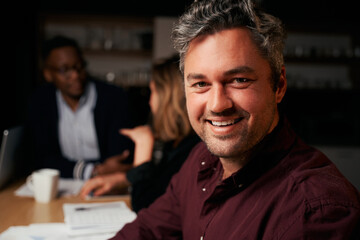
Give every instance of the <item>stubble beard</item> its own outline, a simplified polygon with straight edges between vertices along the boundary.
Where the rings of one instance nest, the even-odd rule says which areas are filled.
[[[248,149],[247,142],[246,140],[248,135],[248,130],[247,125],[238,131],[233,132],[227,135],[214,135],[209,131],[205,131],[206,125],[202,129],[202,133],[200,136],[205,143],[209,151],[214,155],[220,158],[229,159],[240,159],[246,156],[246,153]]]
[[[222,159],[227,160],[233,162],[241,162],[246,163],[251,155],[253,151],[256,147],[262,140],[266,136],[270,126],[268,126],[265,128],[256,128],[250,131],[248,123],[248,118],[241,120],[246,122],[236,130],[227,135],[214,135],[210,130],[206,130],[206,125],[203,125],[199,134],[201,138],[205,143],[209,151],[214,155]]]

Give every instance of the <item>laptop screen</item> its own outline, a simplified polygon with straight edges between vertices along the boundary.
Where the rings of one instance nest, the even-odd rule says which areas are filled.
[[[21,148],[23,136],[23,126],[20,125],[4,130],[2,138],[0,156],[0,190],[4,187],[17,175],[16,172],[17,166],[20,162],[22,153]]]

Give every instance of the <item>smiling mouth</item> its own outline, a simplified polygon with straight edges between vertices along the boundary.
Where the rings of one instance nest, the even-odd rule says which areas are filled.
[[[218,127],[224,127],[228,126],[233,125],[241,121],[244,118],[240,118],[231,120],[223,121],[216,121],[206,120],[212,125]]]

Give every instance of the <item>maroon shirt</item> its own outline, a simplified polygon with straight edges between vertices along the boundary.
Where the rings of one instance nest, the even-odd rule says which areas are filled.
[[[198,144],[194,149],[178,174],[174,176],[165,194],[147,209],[140,211],[136,220],[132,223],[127,224],[112,240],[125,239],[164,239],[168,240],[175,239],[235,240],[252,239],[282,239],[286,240],[295,239],[359,239],[360,205],[360,193],[343,176],[329,159],[320,152],[303,143],[290,128],[285,119],[284,124],[280,124],[271,134],[267,136],[257,148],[256,153],[245,167],[225,180],[221,181],[223,169],[220,161],[208,151],[204,143]]]

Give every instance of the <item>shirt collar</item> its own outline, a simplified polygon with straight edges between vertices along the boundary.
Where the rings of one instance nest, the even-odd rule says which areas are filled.
[[[271,168],[275,166],[290,150],[296,139],[296,135],[291,128],[289,123],[286,117],[281,117],[279,122],[275,129],[260,142],[256,147],[254,153],[247,164],[241,169],[237,172],[232,175],[231,177],[234,182],[237,186],[242,185],[248,185],[262,175]]]
[[[79,109],[77,111],[82,108],[86,106],[87,106],[91,109],[95,107],[96,103],[97,95],[95,84],[92,82],[90,81],[86,84],[84,93],[81,97],[79,101],[79,105],[77,109]],[[56,92],[56,96],[58,101],[60,105],[69,107],[68,106],[61,93],[59,89],[57,89]]]

